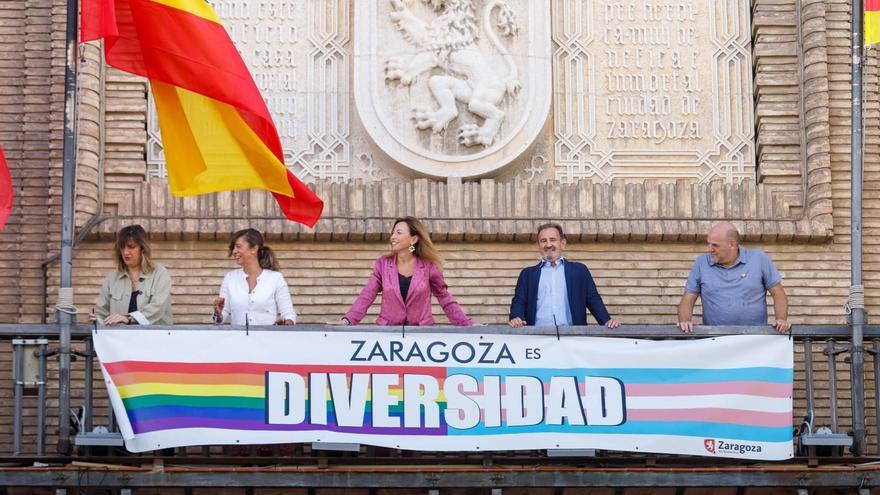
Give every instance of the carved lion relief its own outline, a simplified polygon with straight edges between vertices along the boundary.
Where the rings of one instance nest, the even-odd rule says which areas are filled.
[[[426,83],[437,105],[436,109],[424,101],[413,109],[413,118],[418,129],[430,129],[435,133],[445,131],[450,122],[459,115],[456,102],[464,104],[468,111],[483,119],[482,125],[467,123],[459,127],[457,134],[459,143],[465,146],[490,146],[495,139],[506,113],[499,105],[506,96],[513,98],[520,88],[516,64],[506,47],[501,43],[492,26],[492,14],[497,11],[499,33],[503,36],[515,36],[518,30],[514,13],[505,1],[495,0],[484,7],[482,19],[483,32],[503,58],[506,74],[501,76],[492,72],[487,63],[487,56],[476,43],[480,30],[474,2],[469,0],[431,0],[438,15],[428,23],[415,16],[402,0],[392,0],[393,10],[389,17],[407,41],[420,50],[407,61],[399,57],[389,58],[385,64],[385,80],[396,80],[405,86],[413,84],[420,75],[437,68],[441,72],[429,76]]]
[[[470,177],[483,175],[503,167],[528,147],[541,129],[548,113],[550,101],[550,60],[549,5],[544,0],[380,0],[376,2],[357,2],[355,16],[355,93],[358,110],[368,132],[381,148],[404,166],[421,173],[439,177],[455,176]]]

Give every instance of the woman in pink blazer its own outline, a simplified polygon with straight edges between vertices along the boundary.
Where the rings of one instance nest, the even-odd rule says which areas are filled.
[[[451,323],[458,326],[468,326],[474,323],[466,316],[449,291],[443,276],[441,259],[422,223],[414,217],[405,217],[395,221],[390,238],[391,253],[376,260],[371,277],[350,309],[336,324],[355,325],[360,322],[380,291],[382,294],[381,306],[376,325],[402,325],[425,326],[434,325],[431,307],[431,295],[435,296]]]

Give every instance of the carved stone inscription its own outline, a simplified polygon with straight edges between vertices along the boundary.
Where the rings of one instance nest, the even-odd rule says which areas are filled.
[[[568,182],[587,177],[605,182],[621,177],[694,178],[705,182],[719,176],[729,181],[753,173],[754,159],[749,2],[745,0],[608,0],[591,2],[583,9],[577,0],[559,0],[554,15],[554,38],[560,46],[553,77],[565,79],[565,91],[554,100],[557,117],[557,179]],[[576,96],[581,85],[587,88],[585,98]],[[578,20],[558,19],[566,11]]]
[[[708,105],[701,105],[705,92],[701,83],[701,69],[706,67],[708,57],[697,45],[703,41],[697,27],[699,6],[693,1],[665,2],[618,0],[605,3],[602,14],[601,44],[603,49],[598,63],[602,77],[598,102],[605,128],[603,133],[607,142],[612,145],[670,147],[701,139],[705,134]]]
[[[344,180],[350,177],[349,110],[349,0],[209,0],[251,72],[274,120],[285,155],[285,163],[299,178]],[[155,111],[151,106],[148,122],[148,160],[153,175],[164,175],[164,159]]]
[[[260,90],[275,121],[276,127],[284,149],[289,152],[306,144],[297,141],[302,132],[297,128],[298,116],[305,115],[306,107],[304,81],[296,76],[301,51],[299,21],[307,16],[303,0],[212,0],[215,11],[223,21],[228,33],[251,71],[256,84]]]

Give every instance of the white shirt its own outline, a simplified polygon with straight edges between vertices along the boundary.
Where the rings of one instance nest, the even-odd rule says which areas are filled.
[[[247,276],[242,268],[226,273],[221,286],[219,296],[225,299],[222,320],[226,321],[231,313],[231,324],[236,325],[245,325],[247,318],[247,323],[251,325],[272,325],[279,319],[288,319],[296,322],[297,316],[290,295],[288,286],[282,274],[276,271],[264,269],[258,277],[253,291],[249,293],[248,289]]]
[[[569,326],[572,322],[571,309],[569,305],[567,286],[565,275],[564,258],[560,257],[557,261],[555,266],[551,265],[549,261],[544,260],[541,269],[536,305],[536,326]]]

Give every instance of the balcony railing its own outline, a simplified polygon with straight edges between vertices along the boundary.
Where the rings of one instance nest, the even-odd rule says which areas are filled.
[[[12,356],[12,396],[0,402],[0,408],[11,412],[12,421],[0,426],[0,433],[13,441],[0,444],[0,457],[24,462],[86,459],[123,464],[140,464],[162,458],[163,464],[286,465],[325,467],[329,465],[393,465],[403,463],[431,470],[443,465],[498,466],[551,466],[588,458],[605,466],[652,466],[660,470],[680,466],[707,466],[728,468],[750,464],[746,461],[676,456],[587,451],[561,452],[530,451],[475,453],[408,452],[346,444],[339,445],[301,444],[261,446],[208,446],[180,448],[135,455],[124,452],[91,343],[92,326],[78,325],[71,332],[73,360],[68,375],[72,377],[69,386],[58,384],[59,371],[57,362],[59,330],[58,325],[0,325],[0,346],[7,347],[7,356]],[[873,378],[880,373],[880,327],[865,327],[866,377],[850,376],[850,328],[843,325],[798,325],[791,332],[795,350],[794,412],[792,426],[795,431],[795,458],[791,463],[818,465],[829,462],[856,462],[878,455],[878,425],[880,421],[880,384]],[[691,339],[725,335],[776,333],[771,327],[698,327],[693,334],[684,334],[674,325],[628,325],[612,330],[601,327],[528,327],[527,332],[534,335],[617,337],[648,339]],[[406,327],[406,333],[458,333],[505,334],[525,332],[504,326],[487,326],[476,328],[438,327]],[[864,452],[851,452],[853,411],[861,411],[869,421]],[[331,327],[323,325],[298,325],[294,327],[265,327],[273,331],[350,331],[352,327]],[[158,330],[193,331],[246,328],[190,325],[154,328]],[[72,423],[69,439],[58,426],[61,407],[69,407]],[[864,380],[871,401],[851,395],[853,380]],[[403,329],[394,327],[358,326],[357,331],[399,333]],[[767,470],[754,472],[754,482],[759,485]],[[2,486],[12,486],[15,478],[0,477]],[[645,486],[657,486],[652,477],[644,477]]]

